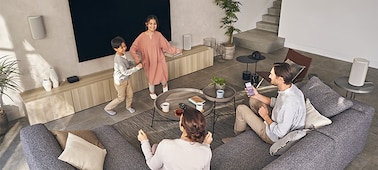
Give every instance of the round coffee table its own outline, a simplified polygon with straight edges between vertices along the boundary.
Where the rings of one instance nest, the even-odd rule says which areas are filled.
[[[175,114],[175,109],[179,107],[179,103],[183,103],[189,107],[191,107],[195,108],[195,105],[190,103],[187,99],[196,95],[206,100],[205,96],[201,90],[192,88],[178,88],[176,89],[171,89],[168,91],[159,95],[155,100],[154,102],[154,106],[153,117],[151,127],[153,126],[153,122],[158,120],[153,119],[155,118],[155,112],[156,112],[167,120],[179,121],[180,117]],[[204,107],[203,105],[204,112],[202,113],[206,116],[210,113],[213,107],[213,102],[205,102]],[[169,112],[163,112],[160,106],[163,102],[168,102],[169,104]]]

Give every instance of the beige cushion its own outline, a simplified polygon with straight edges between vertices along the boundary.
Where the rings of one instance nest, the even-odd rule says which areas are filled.
[[[308,129],[315,129],[328,125],[332,123],[332,121],[326,117],[320,114],[313,106],[308,98],[306,98],[306,115],[305,128]]]
[[[76,135],[93,144],[103,149],[105,149],[105,147],[103,145],[97,138],[93,132],[94,131],[88,130],[81,130],[63,131],[51,130],[52,135],[53,134],[63,150],[65,149],[67,137],[69,132]]]
[[[103,168],[104,161],[106,154],[107,153],[105,149],[102,149],[77,136],[71,133],[68,133],[68,136],[65,149],[64,150],[58,158],[58,159],[66,162],[79,169],[98,170],[102,170]]]

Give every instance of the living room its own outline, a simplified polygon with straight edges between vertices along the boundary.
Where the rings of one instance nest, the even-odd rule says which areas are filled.
[[[1,0],[1,4],[0,11],[2,22],[1,26],[5,31],[0,48],[1,55],[6,54],[14,55],[20,61],[19,65],[22,72],[21,82],[22,90],[28,90],[41,87],[42,80],[52,65],[56,70],[61,81],[72,75],[82,76],[113,68],[112,56],[106,56],[101,58],[80,63],[77,56],[72,24],[67,1],[50,1],[44,0],[36,2],[11,1]],[[376,37],[377,23],[373,22],[378,13],[373,9],[378,3],[372,0],[364,2],[346,2],[342,1],[330,2],[324,0],[315,2],[294,0],[289,2],[283,2],[279,35],[287,40],[284,46],[345,61],[352,62],[354,57],[362,57],[368,59],[372,68],[378,68],[378,62],[373,53],[374,45],[378,43]],[[178,47],[183,47],[182,34],[192,33],[192,45],[202,44],[204,38],[213,37],[219,42],[226,41],[223,30],[219,29],[219,21],[223,12],[211,1],[194,0],[196,1],[171,1],[172,44]],[[261,2],[256,0],[250,1],[242,0],[242,8],[237,25],[243,31],[253,29],[256,21],[258,21],[272,2],[268,1]],[[39,40],[32,39],[28,23],[27,16],[43,15],[47,34],[46,38]],[[15,94],[15,102],[19,109],[9,115],[10,121],[26,115],[23,109],[21,99],[17,99],[17,94]]]

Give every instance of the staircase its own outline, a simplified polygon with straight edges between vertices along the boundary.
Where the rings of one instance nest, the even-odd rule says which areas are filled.
[[[237,46],[265,53],[269,53],[284,47],[284,43],[285,39],[278,36],[279,18],[280,18],[281,0],[275,0],[272,7],[268,8],[268,14],[262,15],[262,21],[256,22],[256,28],[251,30],[236,34],[233,36],[233,40],[236,46]]]

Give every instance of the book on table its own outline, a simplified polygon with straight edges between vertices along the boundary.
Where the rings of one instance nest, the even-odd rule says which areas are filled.
[[[205,102],[205,100],[199,96],[197,95],[194,96],[189,98],[188,97],[188,101],[193,104],[195,105],[199,103],[204,104]]]

